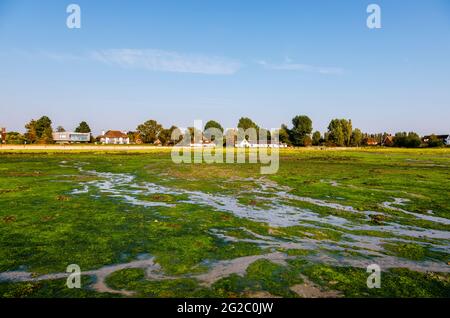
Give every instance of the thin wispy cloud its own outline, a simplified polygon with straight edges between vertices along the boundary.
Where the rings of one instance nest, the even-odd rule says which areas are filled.
[[[107,50],[99,50],[91,52],[90,56],[95,60],[111,65],[117,65],[121,67],[128,68],[143,69],[151,71],[171,72],[182,73],[192,73],[212,75],[230,75],[236,73],[241,67],[241,62],[223,57],[189,54],[153,49],[109,49]]]
[[[59,62],[88,61],[94,61],[103,63],[109,65],[132,69],[142,69],[150,71],[203,74],[210,75],[232,75],[239,71],[242,66],[240,61],[224,57],[193,54],[175,52],[156,49],[106,49],[102,50],[95,50],[85,53],[77,54],[56,52],[42,51],[37,52],[42,56]],[[283,63],[271,63],[264,60],[259,60],[255,62],[267,70],[308,72],[324,74],[340,74],[344,72],[343,68],[318,66],[307,64],[296,63],[289,58],[285,58]],[[33,56],[35,53],[28,52],[28,55]]]
[[[306,64],[294,63],[291,59],[287,59],[282,63],[276,64],[267,62],[263,60],[257,61],[257,64],[261,65],[266,69],[272,70],[287,71],[292,71],[311,72],[323,74],[340,74],[344,72],[343,68],[335,67],[329,67],[317,66]]]
[[[47,58],[60,62],[80,61],[86,60],[87,58],[86,56],[73,54],[69,53],[63,53],[44,51],[40,51],[40,54]]]

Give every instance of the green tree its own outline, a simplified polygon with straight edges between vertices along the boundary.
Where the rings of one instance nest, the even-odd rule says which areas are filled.
[[[254,140],[252,141],[257,141],[259,137],[258,136],[260,127],[249,118],[245,117],[241,117],[238,122],[238,123],[237,127],[245,131],[252,128],[256,130],[256,140]],[[250,137],[253,139],[253,137],[249,136],[247,133],[245,136],[241,136],[238,138],[242,138],[240,137],[247,139],[248,141]],[[239,132],[238,130],[238,134],[239,136]]]
[[[347,142],[348,136],[349,126],[351,126],[351,122],[349,125],[345,119],[334,119],[330,121],[328,128],[328,133],[327,137],[328,139],[327,141],[332,144],[338,146],[345,146]]]
[[[413,132],[409,132],[408,134],[407,141],[407,147],[412,148],[416,148],[420,147],[421,143],[421,139],[419,135],[417,133]]]
[[[237,127],[242,129],[245,130],[250,129],[248,128],[253,128],[257,130],[257,131],[259,130],[259,126],[255,123],[249,118],[245,117],[241,117],[238,122],[238,123]]]
[[[59,126],[56,128],[56,132],[64,132],[67,131],[63,128],[65,127]]]
[[[25,142],[25,137],[21,134],[18,132],[7,132],[6,135],[6,143],[9,144],[24,144]]]
[[[354,146],[361,146],[363,138],[363,135],[360,129],[357,128],[353,130],[351,138],[351,145]]]
[[[180,135],[179,139],[174,141],[171,139],[172,135],[172,133],[176,130],[180,131],[178,127],[174,126],[169,127],[171,128],[166,129],[162,129],[158,137],[161,142],[161,144],[166,146],[168,145],[172,145],[176,144],[181,141],[182,137],[180,132],[179,136]]]
[[[38,141],[38,143],[45,144],[50,144],[54,142],[52,132],[53,134],[52,128],[50,127],[46,127]]]
[[[129,139],[130,143],[133,143],[131,144],[135,143],[136,139],[135,136],[136,138],[135,132],[131,131],[129,131],[128,130],[127,135]]]
[[[306,135],[303,139],[303,146],[308,147],[312,145],[312,138],[308,135]]]
[[[169,144],[171,136],[171,131],[168,129],[163,128],[160,133],[158,137],[158,138],[161,143],[161,145],[165,146]]]
[[[311,119],[307,116],[302,115],[300,116],[295,116],[292,120],[293,128],[289,131],[290,139],[293,145],[296,146],[304,146],[305,144],[305,139],[306,137],[310,137],[310,135],[312,131],[312,123]]]
[[[344,142],[345,146],[350,146],[351,144],[351,139],[353,130],[352,125],[352,123],[350,119],[349,120],[341,119],[341,123],[344,136]]]
[[[26,143],[27,143],[31,144],[36,142],[38,138],[36,130],[36,122],[33,118],[30,122],[25,125],[26,131],[25,135],[24,135]]]
[[[319,131],[315,131],[313,134],[312,139],[312,145],[316,146],[320,145],[322,139],[321,134]]]
[[[234,147],[234,146],[237,141],[237,133],[236,129],[230,128],[226,130],[224,134],[224,146]]]
[[[283,124],[279,130],[278,132],[279,134],[279,139],[280,143],[284,143],[288,145],[292,145],[291,144],[289,137],[289,130],[287,126]]]
[[[419,147],[421,145],[421,141],[420,137],[417,133],[413,132],[405,133],[407,132],[399,132],[395,134],[394,141],[394,146],[398,147],[415,148]]]
[[[211,120],[207,122],[204,129],[205,131],[210,128],[215,128],[219,129],[222,133],[224,130],[223,128],[217,121]]]
[[[91,131],[91,130],[88,124],[84,121],[82,121],[82,123],[81,121],[79,125],[75,130],[75,132],[80,133],[90,133]]]
[[[153,143],[157,140],[159,135],[163,128],[156,120],[148,120],[142,124],[137,127],[137,130],[140,134],[143,142],[146,143]]]
[[[211,120],[207,122],[204,128],[204,134],[205,138],[210,139],[208,140],[214,141],[215,137],[210,135],[210,132],[208,132],[209,127],[210,128],[214,128],[220,130],[222,133],[223,135],[224,130],[222,126],[217,122],[213,120]]]
[[[444,145],[444,144],[443,140],[437,137],[437,136],[433,134],[429,137],[428,146],[431,147],[443,147]]]
[[[186,133],[189,133],[191,141],[191,142],[198,143],[202,140],[203,136],[203,132],[200,130],[194,127],[188,127]]]
[[[44,132],[47,132],[47,135],[48,135],[49,131],[53,131],[52,130],[51,126],[52,122],[47,116],[42,116],[42,117],[38,119],[35,123],[35,127],[37,138],[40,139],[43,137],[47,138],[49,136],[45,136],[44,137]]]

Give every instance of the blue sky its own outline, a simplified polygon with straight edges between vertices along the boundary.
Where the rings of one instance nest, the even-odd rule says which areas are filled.
[[[232,0],[96,1],[0,0],[0,124],[11,130],[23,131],[25,122],[45,114],[53,120],[53,125],[72,129],[82,120],[86,120],[96,133],[109,129],[132,130],[140,123],[148,119],[156,119],[164,125],[192,126],[195,119],[216,119],[225,127],[235,127],[240,116],[248,116],[262,126],[273,129],[298,114],[305,114],[311,117],[315,129],[324,132],[331,118],[351,118],[354,126],[368,132],[416,131],[422,133],[450,133],[450,1],[368,1]],[[379,4],[382,11],[382,28],[374,31],[366,27],[366,6],[371,3]],[[81,6],[81,29],[67,29],[66,24],[66,8],[71,2]]]

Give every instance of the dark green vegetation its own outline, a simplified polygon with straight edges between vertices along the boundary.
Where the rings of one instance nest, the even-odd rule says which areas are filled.
[[[0,296],[6,298],[50,298],[54,297],[63,298],[101,298],[118,297],[116,294],[96,292],[86,288],[82,289],[69,289],[66,285],[66,279],[60,279],[58,280],[50,280],[38,282],[5,283],[0,284]],[[93,280],[83,276],[81,279],[81,285],[87,285],[92,284]]]
[[[312,120],[307,115],[296,115],[292,120],[292,129],[283,123],[278,131],[279,142],[294,146],[309,146],[352,147],[382,145],[388,147],[392,146],[406,148],[431,147],[444,147],[446,135],[438,135],[424,136],[423,142],[418,134],[414,132],[399,132],[392,136],[386,132],[373,134],[363,133],[359,128],[353,128],[351,119],[332,119],[329,124],[327,132],[322,136],[320,132],[316,131],[311,135],[313,128]],[[177,126],[173,125],[169,128],[165,128],[154,119],[150,119],[137,126],[136,131],[127,131],[131,144],[151,144],[167,146],[172,146],[179,143],[183,138],[181,132]],[[6,144],[54,144],[53,135],[52,120],[44,115],[37,120],[33,119],[25,125],[26,131],[23,135],[17,132],[7,132],[6,139]],[[234,141],[238,137],[233,129],[224,130],[221,124],[214,120],[209,120],[205,125],[203,131],[193,127],[186,129],[190,135],[185,137],[187,143],[194,138],[199,139],[201,136],[213,142],[216,138],[215,134],[221,135],[224,140],[224,145],[227,139]],[[248,139],[258,139],[266,135],[268,140],[272,138],[270,131],[260,126],[248,117],[242,117],[238,120],[237,127],[244,130],[255,129],[257,137],[244,136]],[[92,128],[83,120],[75,129],[75,132],[84,133],[90,133]],[[56,131],[61,132],[66,130],[61,126],[57,126]],[[95,138],[91,138],[91,142],[95,141],[100,142],[100,135]],[[207,130],[211,128],[217,129],[216,133]],[[172,138],[174,131],[179,137]]]
[[[168,150],[157,150],[138,152],[26,152],[0,153],[0,272],[27,271],[34,277],[44,274],[65,272],[66,266],[75,262],[84,271],[97,269],[107,265],[131,262],[146,254],[151,255],[159,266],[161,279],[148,279],[143,269],[137,268],[118,270],[105,279],[111,289],[134,291],[136,297],[227,297],[264,295],[299,297],[291,287],[311,280],[324,292],[332,290],[346,297],[449,297],[450,283],[448,274],[450,225],[427,217],[450,219],[450,150],[417,150],[379,149],[375,151],[287,150],[281,152],[279,173],[261,177],[257,164],[173,164]],[[95,278],[83,274],[82,289],[65,288],[65,279],[21,282],[0,282],[0,297],[116,297],[121,295],[97,292],[91,288]],[[368,289],[366,285],[367,274],[364,266],[379,262],[382,269],[382,289]],[[224,277],[216,277],[210,281],[198,279],[199,275],[210,273],[220,261],[232,261],[237,270]],[[275,216],[289,208],[314,214],[317,218],[308,218],[277,225]],[[240,258],[279,252],[286,257],[282,262],[268,258],[256,259],[239,271]],[[383,261],[393,261],[397,268],[383,268]],[[136,185],[153,190],[135,193]],[[338,204],[354,210],[327,206],[322,203]],[[223,198],[216,206],[208,202],[211,198]],[[238,204],[226,210],[230,200],[236,200]],[[251,217],[243,217],[240,210],[251,213]],[[347,221],[343,227],[334,217]],[[382,214],[368,216],[367,210]],[[430,263],[434,266],[431,271],[424,266]],[[138,201],[127,201],[126,196],[130,196]],[[292,196],[283,198],[281,191]],[[423,218],[402,212],[415,213]]]

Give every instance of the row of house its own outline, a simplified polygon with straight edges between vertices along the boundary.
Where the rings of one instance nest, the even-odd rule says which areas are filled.
[[[58,144],[79,143],[87,143],[91,141],[91,134],[89,133],[69,132],[65,131],[63,132],[53,132],[52,135],[54,142]],[[101,135],[96,138],[101,144],[130,144],[130,138],[126,132],[117,130],[110,130],[106,131],[102,131]],[[260,142],[250,142],[244,139],[243,141],[235,144],[235,147],[242,148],[283,148],[288,146],[282,143]],[[199,141],[191,141],[189,147],[216,147],[215,143],[205,138]],[[0,143],[5,143],[6,139],[6,128],[0,128]],[[161,142],[158,138],[154,143],[154,145],[161,145]]]
[[[244,139],[238,143],[235,144],[235,147],[240,148],[286,148],[288,144],[282,143],[272,143],[271,141],[267,141],[263,142],[262,141],[254,142],[249,142],[248,140]]]
[[[65,132],[53,132],[53,139],[57,144],[74,143],[86,143],[91,141],[91,133]],[[96,138],[100,143],[107,144],[130,144],[130,139],[127,133],[128,132],[116,130],[110,130],[106,131],[102,131],[102,134]],[[235,143],[235,147],[240,148],[284,148],[288,146],[284,143],[272,143],[271,141],[261,142],[252,142],[245,139]],[[203,137],[201,141],[191,141],[189,146],[194,147],[216,147],[215,143]],[[386,146],[394,146],[394,136],[388,134],[382,142],[381,145]],[[442,141],[444,145],[450,145],[450,135],[436,135],[436,138]],[[375,146],[379,144],[377,140],[369,137],[370,138],[365,138],[363,143],[370,146]],[[6,143],[6,128],[0,128],[0,144]],[[422,137],[422,142],[427,143],[430,141],[431,135]],[[162,145],[158,138],[154,143],[154,145]],[[142,141],[138,142],[136,139],[136,143],[142,143]]]
[[[394,140],[395,136],[389,135],[387,136],[386,136],[382,143],[383,146],[393,146],[394,144]],[[444,145],[450,145],[450,135],[446,134],[448,135],[435,135],[437,139],[442,141]],[[431,137],[431,135],[427,135],[429,136],[425,136],[422,138],[422,142],[426,144],[427,143],[430,141]],[[377,142],[375,145],[378,144]]]
[[[446,145],[450,145],[450,135],[436,135],[436,138],[440,140]],[[424,143],[428,143],[430,141],[431,137],[431,135],[427,136],[424,136],[422,139],[422,140]]]
[[[56,143],[73,143],[90,142],[90,133],[62,132],[53,132],[53,138]],[[99,141],[104,144],[130,144],[130,139],[126,132],[115,130],[111,130],[107,131],[103,131],[101,136],[97,137]],[[250,142],[245,139],[235,144],[235,147],[242,148],[284,148],[288,146],[284,143],[258,142]],[[215,143],[204,138],[203,140],[190,142],[190,147],[215,147]],[[381,144],[385,146],[393,146],[394,142],[394,136],[390,135],[385,137]],[[370,146],[375,146],[379,144],[377,140],[373,138],[365,138],[363,143]],[[450,135],[436,135],[437,138],[441,140],[446,145],[450,145]],[[6,132],[5,128],[1,128],[0,142],[4,143],[5,141]],[[425,143],[429,143],[431,136],[425,136],[421,139]],[[157,145],[161,145],[160,141],[156,140],[154,144]]]
[[[249,141],[245,139],[237,143],[235,143],[234,147],[241,148],[283,148],[287,147],[287,144],[281,143],[271,143],[270,141],[266,142],[249,142]],[[190,147],[216,147],[216,144],[212,141],[210,141],[205,139],[201,141],[192,142],[190,143]]]
[[[85,143],[90,142],[91,138],[91,133],[66,132],[53,132],[53,139],[56,143],[60,144],[71,143]],[[107,131],[103,131],[101,136],[97,137],[100,142],[104,144],[129,144],[130,142],[129,138],[126,132],[119,131],[115,130],[111,130]]]

